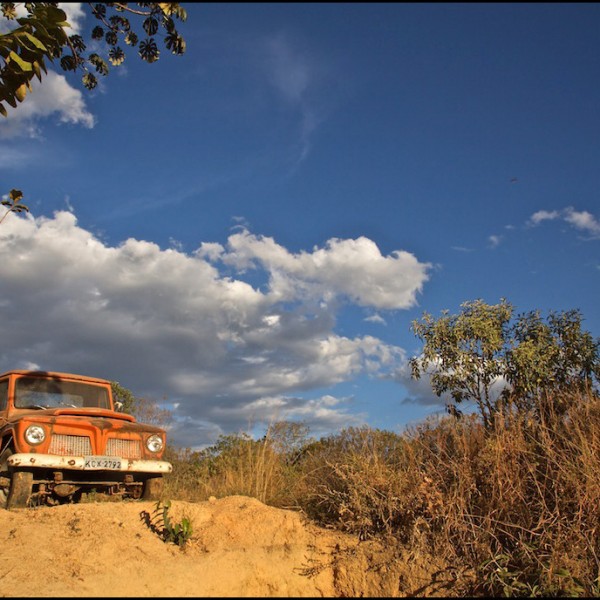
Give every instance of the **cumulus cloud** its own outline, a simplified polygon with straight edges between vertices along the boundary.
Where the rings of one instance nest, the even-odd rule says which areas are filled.
[[[282,301],[292,301],[296,297],[318,297],[325,301],[332,300],[341,295],[360,305],[383,309],[399,309],[410,308],[416,304],[416,296],[428,278],[429,264],[419,262],[414,255],[404,251],[395,251],[389,256],[383,256],[375,243],[366,237],[342,240],[334,238],[328,241],[325,248],[314,248],[312,252],[291,253],[275,242],[274,238],[257,236],[246,230],[229,236],[227,248],[202,245],[197,254],[240,269],[262,267],[270,273],[270,293],[273,298]]]
[[[56,116],[59,123],[81,125],[87,128],[93,128],[95,121],[94,116],[88,111],[81,92],[70,85],[64,76],[49,70],[40,83],[36,78],[32,82],[32,92],[28,94],[24,101],[18,104],[16,108],[7,106],[8,117],[0,122],[0,138],[10,138],[21,136],[38,137],[40,133],[40,119]]]
[[[581,232],[593,239],[600,238],[600,222],[594,215],[587,211],[577,211],[572,207],[568,207],[559,211],[550,211],[542,210],[538,211],[531,216],[528,222],[529,225],[534,226],[538,225],[544,221],[558,220],[562,220]]]
[[[81,31],[82,22],[85,18],[85,13],[82,7],[82,3],[70,3],[59,3],[58,7],[66,13],[68,23],[72,26],[68,34],[80,33]]]
[[[413,379],[411,372],[410,365],[406,361],[398,364],[391,375],[395,381],[403,386],[408,393],[401,403],[408,404],[417,404],[423,406],[443,408],[451,398],[449,394],[438,397],[433,391],[430,379],[431,373],[425,373],[418,379]]]
[[[426,407],[441,408],[454,403],[451,394],[447,392],[438,397],[435,393],[431,382],[431,376],[437,372],[441,372],[441,368],[437,365],[430,365],[426,372],[422,373],[420,379],[413,379],[410,367],[408,363],[404,361],[395,368],[393,374],[393,379],[407,390],[407,395],[402,401],[403,404],[415,404]],[[504,377],[496,377],[489,386],[490,400],[495,401],[504,389],[509,385]],[[457,405],[460,410],[464,412],[469,412],[476,408],[476,402],[467,400]],[[422,359],[423,355],[419,355],[418,359]]]
[[[82,3],[67,3],[58,3],[58,7],[66,13],[67,21],[72,28],[68,29],[69,34],[80,33],[82,22],[85,18],[85,13],[82,7]],[[15,20],[8,20],[1,16],[0,17],[0,33],[5,33],[13,29],[18,25]],[[21,18],[26,17],[28,12],[25,6],[25,3],[16,3],[15,9],[17,18]]]
[[[16,108],[5,105],[9,117],[0,122],[0,137],[11,138],[19,136],[39,137],[39,120],[56,114],[60,123],[68,123],[80,125],[89,128],[93,128],[95,120],[93,116],[87,109],[81,92],[70,85],[63,76],[49,70],[40,83],[35,77],[32,81],[32,92],[27,95],[24,101],[18,104]],[[80,33],[85,14],[81,3],[58,3],[58,7],[65,11],[67,20],[71,27],[68,31],[69,35]],[[0,33],[5,33],[15,28],[16,22],[0,17]],[[16,3],[17,18],[25,17],[28,13],[23,3]]]
[[[376,310],[409,308],[427,278],[428,266],[402,250],[384,257],[371,239],[329,240],[324,247],[293,254],[270,238],[256,236],[247,231],[231,235],[226,245],[202,244],[197,252],[188,255],[175,248],[162,249],[150,242],[130,238],[116,246],[109,246],[77,224],[75,215],[64,210],[47,219],[9,215],[0,229],[0,295],[2,307],[0,369],[23,368],[35,363],[39,368],[96,375],[117,381],[142,396],[175,403],[177,420],[172,432],[173,443],[194,446],[212,442],[218,433],[236,431],[248,425],[248,419],[301,419],[316,426],[333,428],[354,423],[357,417],[348,415],[348,398],[330,394],[331,387],[364,375],[379,377],[388,375],[406,360],[403,350],[371,336],[346,337],[335,333],[336,316],[343,302],[352,302]],[[269,284],[258,289],[244,281],[244,269],[264,269]]]

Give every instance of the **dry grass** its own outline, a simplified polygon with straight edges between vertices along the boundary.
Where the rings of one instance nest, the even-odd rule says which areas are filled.
[[[171,451],[175,469],[167,484],[172,497],[194,501],[240,493],[255,497],[269,505],[302,510],[316,522],[355,534],[361,539],[384,538],[401,548],[442,559],[455,575],[455,586],[447,592],[456,595],[561,596],[598,596],[600,592],[600,399],[592,394],[569,399],[570,410],[560,416],[547,409],[553,403],[546,400],[543,419],[519,413],[497,421],[493,432],[486,432],[477,418],[429,420],[401,435],[369,428],[347,429],[334,436],[315,441],[297,435],[290,444],[290,424],[278,424],[259,442],[242,435],[224,437],[217,445],[200,453]]]

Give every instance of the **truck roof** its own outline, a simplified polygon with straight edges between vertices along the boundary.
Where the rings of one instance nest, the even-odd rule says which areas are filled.
[[[88,382],[93,382],[97,383],[110,384],[111,382],[105,379],[101,378],[69,373],[52,371],[32,370],[20,370],[16,369],[14,370],[10,370],[0,374],[0,378],[14,374],[19,375],[27,375],[47,378],[64,379],[76,380]]]

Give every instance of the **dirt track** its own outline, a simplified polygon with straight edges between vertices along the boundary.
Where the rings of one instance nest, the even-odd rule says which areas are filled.
[[[200,503],[173,502],[169,512],[175,524],[187,517],[193,525],[193,537],[183,549],[172,543],[165,543],[144,521],[143,512],[154,512],[155,504],[148,502],[92,503],[7,511],[0,509],[0,593],[4,596],[96,597],[105,596],[136,597],[278,597],[401,596],[410,595],[426,577],[417,567],[395,559],[373,544],[360,543],[353,537],[316,527],[294,512],[268,507],[254,499],[242,496],[231,497]]]

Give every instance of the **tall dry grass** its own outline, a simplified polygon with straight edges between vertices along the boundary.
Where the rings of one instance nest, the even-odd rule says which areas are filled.
[[[282,422],[272,424],[262,440],[255,440],[245,433],[222,436],[216,444],[200,452],[183,449],[168,448],[166,458],[174,464],[173,472],[165,481],[165,494],[187,501],[203,501],[211,496],[222,497],[233,495],[245,495],[254,497],[266,504],[288,508],[298,508],[299,503],[295,495],[295,486],[298,480],[298,457],[302,450],[302,445],[307,442],[307,430],[302,424]]]
[[[262,440],[255,441],[244,435],[225,437],[219,444],[201,453],[180,452],[173,455],[174,471],[167,484],[172,496],[195,501],[232,494],[247,494],[273,506],[299,509],[315,521],[366,538],[383,536],[392,543],[443,559],[453,571],[470,574],[456,582],[455,595],[561,596],[600,595],[600,399],[592,394],[569,398],[569,411],[559,414],[552,412],[553,399],[544,399],[544,410],[534,414],[514,414],[497,419],[493,431],[486,431],[476,416],[428,420],[401,435],[369,428],[351,428],[318,441],[299,438],[290,446],[286,426],[272,429]]]

